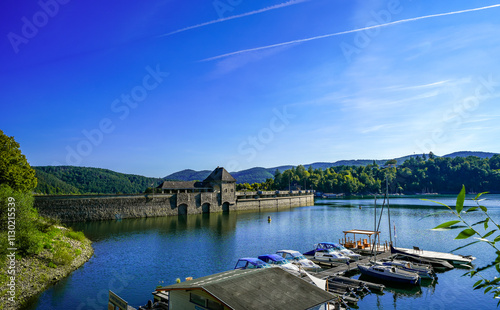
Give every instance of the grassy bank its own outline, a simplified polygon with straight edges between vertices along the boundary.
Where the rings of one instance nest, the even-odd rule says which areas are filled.
[[[16,256],[15,265],[15,298],[11,298],[10,284],[11,280],[6,272],[0,273],[0,309],[19,309],[30,304],[35,296],[43,291],[51,285],[57,282],[85,263],[92,256],[93,252],[90,240],[86,238],[82,232],[76,232],[56,224],[45,223],[45,228],[43,233],[36,238],[39,245],[43,248],[35,254],[20,256]],[[9,266],[10,260],[7,256],[2,256],[2,266]]]

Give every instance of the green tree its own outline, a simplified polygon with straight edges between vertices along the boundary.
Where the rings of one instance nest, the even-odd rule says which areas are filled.
[[[35,172],[31,167],[24,156],[19,149],[20,145],[14,140],[14,137],[9,137],[0,130],[0,184],[6,184],[14,190],[24,192],[30,191],[35,188],[37,184],[37,180],[35,176]]]
[[[457,198],[455,209],[445,205],[458,220],[448,221],[437,226],[433,229],[445,229],[460,228],[466,227],[454,238],[460,240],[476,236],[477,241],[474,241],[453,250],[451,252],[467,247],[474,244],[481,243],[490,246],[496,255],[496,259],[487,265],[480,267],[476,267],[464,274],[473,277],[477,277],[482,278],[473,284],[474,289],[483,289],[485,294],[489,292],[492,293],[494,298],[500,298],[500,277],[495,277],[492,279],[488,279],[482,276],[481,272],[487,269],[494,268],[500,273],[500,250],[495,243],[500,242],[500,235],[498,235],[500,228],[500,224],[496,223],[493,218],[489,216],[487,208],[479,204],[482,193],[478,194],[474,199],[477,203],[477,206],[470,207],[464,210],[465,192],[465,186],[463,186]],[[470,223],[466,218],[467,213],[478,211],[483,213],[483,219],[475,223]],[[497,307],[500,303],[499,300]],[[435,202],[439,204],[443,203]]]
[[[500,169],[500,155],[498,154],[495,155],[489,159],[489,162],[491,169],[496,169],[494,170]]]

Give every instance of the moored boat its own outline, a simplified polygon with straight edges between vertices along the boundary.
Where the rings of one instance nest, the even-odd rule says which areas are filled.
[[[316,264],[297,251],[291,250],[280,250],[275,253],[277,254],[288,260],[299,267],[300,268],[304,270],[311,271],[320,271],[321,267]]]
[[[319,244],[315,244],[315,249],[311,251],[304,253],[304,255],[310,256],[314,257],[315,260],[326,262],[334,262],[345,263],[349,262],[350,258],[346,256],[341,252],[332,248],[326,248],[319,245],[324,243],[317,243]]]
[[[293,271],[299,271],[299,268],[286,259],[281,256],[277,254],[268,254],[259,256],[257,258],[271,265],[271,267],[279,267],[286,270]]]
[[[402,269],[406,271],[417,273],[422,279],[432,279],[437,278],[432,267],[429,265],[425,265],[411,262],[402,260],[392,259],[381,261],[383,265],[392,266]]]
[[[338,243],[328,242],[317,243],[317,248],[332,249],[340,252],[354,261],[358,261],[361,256],[361,255],[354,252],[353,251],[346,248],[342,245]]]
[[[396,248],[391,245],[391,253],[396,254],[403,254],[409,256],[433,260],[431,259],[443,260],[448,262],[453,265],[458,266],[462,266],[466,265],[469,266],[476,257],[470,256],[458,255],[449,253],[437,252],[433,251],[421,250],[415,246],[414,249],[400,248]]]
[[[384,265],[380,263],[375,263],[367,265],[358,265],[358,268],[362,274],[376,278],[385,281],[395,282],[414,285],[419,285],[421,280],[420,281],[420,276],[416,273],[403,270],[394,266],[390,266]]]
[[[271,266],[267,263],[257,258],[247,257],[245,258],[240,258],[237,262],[234,269],[247,269],[266,268],[270,268]]]

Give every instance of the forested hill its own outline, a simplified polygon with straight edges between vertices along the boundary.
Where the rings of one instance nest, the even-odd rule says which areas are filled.
[[[430,154],[426,156],[412,157],[402,164],[397,166],[390,162],[382,166],[375,164],[364,166],[346,166],[332,167],[325,169],[307,169],[303,166],[299,166],[280,173],[276,173],[274,179],[270,179],[262,184],[247,184],[239,185],[240,189],[259,190],[285,189],[290,186],[294,187],[298,186],[315,189],[320,192],[355,194],[370,194],[383,192],[387,179],[390,193],[402,193],[406,194],[427,193],[456,194],[464,184],[468,192],[481,192],[500,193],[500,154],[487,158],[480,158],[476,156],[458,157],[438,157]]]
[[[143,193],[154,181],[157,186],[161,181],[160,179],[136,175],[119,173],[106,169],[69,166],[34,166],[38,180],[38,185],[35,189],[35,193],[44,194],[109,194],[122,193],[126,194],[137,193]],[[277,169],[282,172],[297,167],[290,165],[268,168],[257,167],[230,173],[234,176],[239,184],[248,183],[261,183],[273,177]],[[360,167],[375,164],[381,166],[388,160],[343,160],[335,162],[321,162],[304,165],[305,168],[326,170],[331,167]],[[210,174],[211,170],[197,171],[186,169],[164,177],[162,180],[179,180],[183,181],[198,180],[203,180]],[[482,159],[492,157],[495,153],[475,152],[458,152],[441,157],[446,158],[476,156]],[[417,155],[404,156],[396,159],[398,165],[402,165],[407,159],[422,157]]]
[[[133,193],[143,193],[154,182],[159,183],[159,178],[152,178],[136,175],[119,173],[107,169],[71,166],[35,166],[36,176],[38,180],[38,184],[34,191],[41,194],[109,194],[122,193],[126,194]]]

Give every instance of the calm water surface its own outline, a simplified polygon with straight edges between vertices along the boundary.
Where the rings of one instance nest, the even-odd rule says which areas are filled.
[[[145,304],[156,286],[174,284],[176,278],[199,277],[232,269],[238,258],[271,253],[281,249],[294,249],[302,252],[311,250],[314,243],[325,241],[337,241],[344,236],[342,230],[355,229],[374,229],[374,206],[373,199],[326,199],[317,201],[315,206],[295,208],[285,211],[246,212],[223,214],[214,214],[82,223],[73,225],[76,230],[82,230],[93,242],[95,254],[85,265],[40,295],[27,309],[106,309],[109,288],[136,307]],[[498,309],[491,295],[472,290],[472,284],[478,280],[462,276],[465,270],[455,269],[439,275],[438,284],[421,286],[410,291],[388,288],[383,295],[370,294],[358,302],[359,309]],[[415,198],[395,198],[390,200],[391,210],[391,221],[396,227],[396,245],[403,247],[418,246],[427,250],[448,251],[470,242],[453,240],[458,231],[431,231],[430,229],[443,222],[454,219],[449,214],[440,214],[428,217],[423,216],[445,209],[439,205]],[[472,254],[477,257],[475,264],[481,267],[494,259],[494,254],[484,243],[460,250],[459,254]],[[487,206],[492,217],[500,222],[500,195],[489,195],[483,205]],[[387,216],[381,222],[382,240],[389,240]],[[453,205],[456,197],[425,197]],[[471,222],[481,220],[480,213],[468,215]],[[491,278],[497,275],[496,271],[492,270],[485,275]],[[377,203],[379,211],[382,203],[380,198]],[[272,223],[267,222],[267,216],[272,216]]]

